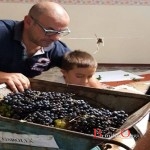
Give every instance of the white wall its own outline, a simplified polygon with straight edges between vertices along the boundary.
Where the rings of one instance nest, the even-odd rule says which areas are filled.
[[[72,31],[70,35],[62,39],[64,41],[73,49],[82,49],[87,51],[93,55],[99,63],[108,63],[131,64],[150,64],[150,6],[133,6],[101,5],[64,5],[70,15],[71,19],[70,29]],[[32,5],[32,3],[0,3],[0,19],[16,19],[21,20],[27,14],[29,9]],[[97,44],[96,46],[97,40],[95,33],[98,38],[103,38],[104,44],[100,44],[99,50],[97,52]]]

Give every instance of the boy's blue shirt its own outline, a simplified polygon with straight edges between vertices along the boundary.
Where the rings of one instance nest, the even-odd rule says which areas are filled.
[[[22,44],[22,43],[23,21],[19,22],[20,21],[6,20],[0,20],[0,71],[6,72],[21,73],[28,77],[33,77],[39,75],[44,71],[46,71],[51,68],[56,66],[61,68],[61,63],[64,53],[71,50],[62,42],[60,41],[53,42],[49,47],[44,48],[45,53],[43,54],[33,56],[30,58],[26,58],[25,60],[24,54],[25,56],[24,48]]]

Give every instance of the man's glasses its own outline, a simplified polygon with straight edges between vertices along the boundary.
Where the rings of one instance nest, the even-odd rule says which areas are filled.
[[[42,28],[42,29],[45,33],[45,35],[50,36],[58,34],[61,36],[65,36],[69,34],[71,32],[68,27],[67,29],[60,31],[54,30],[46,29],[33,17],[30,15],[30,16],[38,26]]]

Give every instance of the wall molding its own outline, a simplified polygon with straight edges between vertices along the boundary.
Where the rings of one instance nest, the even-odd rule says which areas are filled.
[[[130,5],[128,6],[133,5],[139,6],[143,5],[145,6],[150,5],[150,0],[53,0],[51,1],[66,5]],[[0,0],[0,3],[35,3],[39,1],[45,1],[43,0]]]

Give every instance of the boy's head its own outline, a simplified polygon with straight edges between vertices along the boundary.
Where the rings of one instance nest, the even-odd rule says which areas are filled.
[[[97,68],[97,63],[93,56],[88,53],[84,51],[79,50],[75,50],[70,52],[69,52],[64,55],[62,62],[62,70],[61,70],[64,76],[66,83],[71,84],[76,84],[86,86],[88,86],[88,83],[90,79],[91,79]]]

